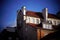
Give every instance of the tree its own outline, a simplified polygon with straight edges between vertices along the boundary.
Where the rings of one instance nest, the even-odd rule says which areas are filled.
[[[56,14],[59,19],[60,19],[60,11],[58,11],[57,14]]]
[[[60,23],[56,28],[56,30],[60,31]]]

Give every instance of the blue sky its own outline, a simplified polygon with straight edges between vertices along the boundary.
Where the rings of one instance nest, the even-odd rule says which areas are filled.
[[[20,9],[21,9],[22,6],[26,6],[26,9],[29,10],[39,12],[41,12],[43,8],[48,8],[48,12],[54,14],[56,14],[60,9],[59,8],[60,4],[59,6],[59,0],[2,0],[1,2],[0,0],[1,5],[0,9],[1,8],[0,18],[1,16],[0,20],[1,18],[0,23],[1,21],[0,26],[6,27],[7,26],[16,25],[17,10]]]

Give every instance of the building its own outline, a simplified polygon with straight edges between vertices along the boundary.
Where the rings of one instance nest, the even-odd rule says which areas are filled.
[[[43,12],[38,12],[28,11],[24,5],[21,9],[21,10],[18,11],[17,18],[17,29],[18,33],[20,36],[22,40],[40,40],[40,38],[42,38],[47,35],[51,33],[56,31],[55,29],[54,31],[54,26],[56,26],[60,24],[60,19],[57,18],[56,15],[48,13],[48,8],[45,8],[41,11]]]
[[[0,34],[0,40],[19,40],[19,36],[16,31],[16,27],[8,27],[4,29]]]

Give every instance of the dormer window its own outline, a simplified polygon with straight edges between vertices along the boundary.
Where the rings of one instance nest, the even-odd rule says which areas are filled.
[[[52,29],[52,25],[48,23],[43,23],[43,28],[46,29]]]
[[[36,24],[40,24],[40,18],[38,18],[27,16],[28,17],[24,16],[24,21],[26,18],[26,23],[31,23]]]

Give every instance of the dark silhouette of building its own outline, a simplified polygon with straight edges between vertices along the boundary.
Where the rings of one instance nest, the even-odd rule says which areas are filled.
[[[9,29],[5,29],[0,33],[0,40],[19,40],[19,37],[16,31],[14,33],[13,30],[11,30],[12,27],[8,27]],[[15,29],[16,30],[16,29]],[[8,31],[9,30],[9,31]],[[10,30],[11,30],[11,31]]]

